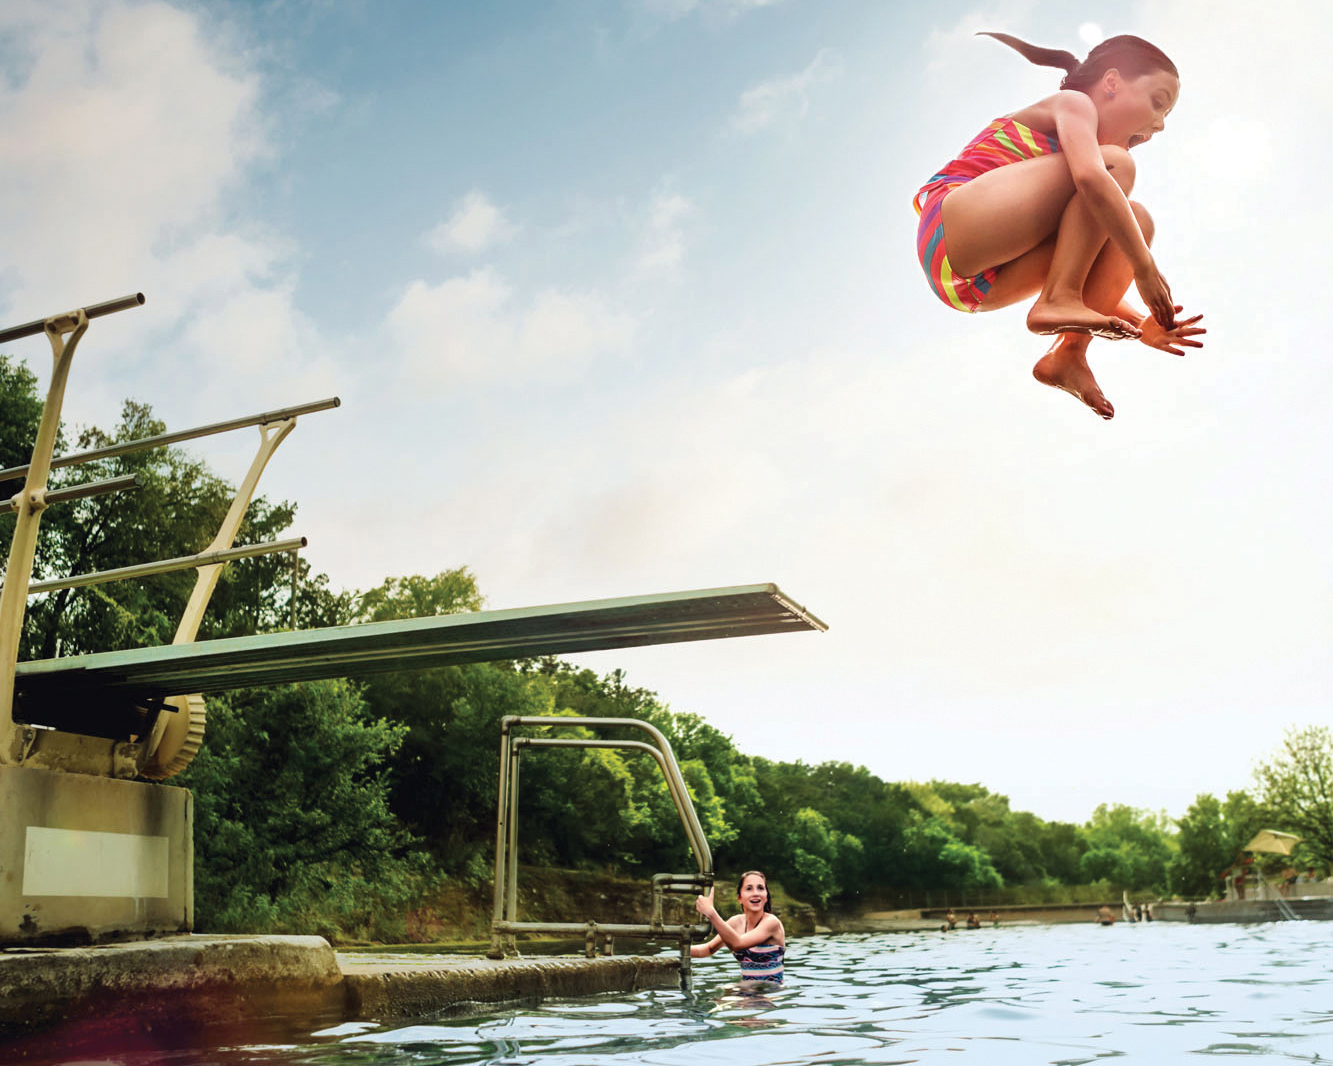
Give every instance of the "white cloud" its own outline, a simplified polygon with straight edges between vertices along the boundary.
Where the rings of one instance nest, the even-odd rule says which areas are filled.
[[[825,48],[820,50],[808,66],[794,76],[766,81],[745,90],[741,95],[731,121],[733,127],[743,133],[754,133],[781,121],[802,117],[809,110],[811,90],[817,86],[837,79],[843,72],[843,60],[835,50]]]
[[[149,296],[145,310],[115,317],[93,327],[100,360],[82,365],[77,395],[95,395],[136,366],[157,375],[150,402],[164,402],[174,387],[218,402],[215,386],[232,380],[231,358],[254,328],[315,343],[308,325],[294,311],[292,250],[282,237],[249,224],[231,199],[258,166],[275,157],[261,76],[226,22],[155,0],[58,0],[39,4],[7,4],[0,8],[0,31],[11,43],[0,84],[0,195],[0,274],[7,280],[0,313],[4,321],[23,320],[138,290]],[[300,345],[262,340],[260,348],[282,347],[282,358],[266,364],[265,385],[282,387],[289,376],[304,374]],[[237,342],[224,348],[216,339],[225,336]],[[258,322],[247,317],[262,306]]]
[[[512,287],[492,269],[482,269],[432,286],[420,280],[411,283],[388,316],[387,327],[410,379],[429,384],[454,381],[523,383],[582,373],[597,357],[622,350],[634,333],[634,320],[626,313],[613,307],[600,294],[549,288],[537,293],[525,306],[514,306]]]
[[[694,212],[694,205],[688,198],[676,193],[661,193],[654,198],[649,219],[644,231],[635,272],[642,277],[671,279],[677,276],[685,255],[684,221]]]
[[[494,204],[482,192],[474,190],[466,195],[456,206],[452,216],[426,233],[423,238],[427,246],[442,254],[457,252],[476,253],[510,238],[517,229]]]
[[[0,154],[7,162],[0,174],[0,210],[7,236],[4,254],[20,281],[10,295],[14,305],[45,306],[38,293],[57,303],[101,297],[103,287],[120,292],[124,276],[141,277],[160,261],[157,248],[188,244],[219,208],[221,197],[268,147],[256,105],[260,87],[255,75],[227,70],[191,15],[161,3],[60,5],[60,19],[23,26],[33,62],[21,84],[0,87]],[[78,255],[41,253],[42,246],[77,248]]]
[[[339,375],[325,351],[315,324],[299,311],[295,303],[294,282],[287,279],[269,287],[239,286],[223,299],[208,302],[200,312],[191,316],[182,336],[186,348],[197,354],[196,364],[225,367],[231,387],[227,390],[238,401],[253,394],[254,384],[278,368],[286,368],[290,385],[301,387],[301,394],[292,397],[293,403],[336,391]]]
[[[1010,32],[1037,45],[1079,51],[1063,34],[1055,35],[1034,27],[1033,0],[1000,0],[983,8],[967,8],[953,23],[934,26],[923,43],[923,51],[927,58],[926,84],[940,84],[966,80],[972,84],[996,86],[1005,99],[1037,99],[1056,90],[1061,75],[1059,71],[1030,64],[999,42],[976,35],[988,31]],[[966,108],[960,117],[956,102],[936,93],[922,102],[930,118],[930,111],[938,111],[949,129],[948,119],[954,117],[970,126],[978,119]]]

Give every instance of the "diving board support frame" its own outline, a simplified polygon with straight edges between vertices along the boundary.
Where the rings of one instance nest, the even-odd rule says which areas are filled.
[[[491,948],[487,956],[496,960],[517,952],[516,933],[553,933],[584,937],[587,957],[594,956],[599,940],[606,954],[612,954],[615,936],[679,943],[682,988],[688,992],[691,982],[691,941],[707,934],[707,924],[666,925],[663,916],[664,894],[698,895],[706,892],[715,882],[711,851],[671,745],[661,731],[644,720],[628,718],[544,716],[505,716],[501,721],[500,757]],[[643,752],[652,756],[661,770],[698,867],[697,873],[664,873],[653,876],[650,921],[645,924],[586,922],[520,922],[517,915],[518,812],[520,752],[525,748],[592,748]],[[651,741],[520,735],[514,731],[520,727],[615,729],[635,729],[646,733]]]
[[[140,768],[141,775],[153,780],[161,780],[178,774],[193,760],[202,742],[206,718],[205,703],[201,693],[172,696],[167,702],[178,713],[158,715],[144,744],[145,757]],[[260,445],[217,534],[205,552],[223,552],[232,546],[262,474],[274,452],[296,426],[296,416],[290,416],[280,421],[259,425]],[[223,563],[205,565],[199,569],[195,586],[178,625],[172,645],[192,643],[196,638],[203,614],[218,582]]]
[[[17,519],[3,587],[0,591],[0,765],[18,765],[35,740],[31,728],[19,729],[13,719],[13,697],[18,653],[41,516],[48,505],[48,480],[70,367],[78,344],[93,318],[144,305],[143,293],[134,294],[0,331],[0,344],[44,332],[52,348],[53,371],[23,489],[16,500]]]
[[[53,429],[45,442],[40,431],[31,463],[0,470],[0,479],[23,476],[29,486],[36,480],[44,487],[39,497],[26,488],[9,503],[22,519],[24,500],[39,498],[47,504],[141,486],[134,476],[52,491],[44,488],[50,469],[93,461],[250,426],[258,426],[260,445],[211,544],[196,555],[33,583],[30,579],[36,532],[35,520],[25,532],[26,572],[12,557],[8,573],[27,579],[0,586],[0,601],[13,616],[0,614],[0,628],[8,643],[0,643],[0,655],[10,674],[0,673],[0,763],[104,776],[161,780],[183,771],[201,746],[206,722],[205,704],[201,693],[174,694],[164,702],[145,705],[147,731],[110,746],[80,733],[21,725],[13,719],[18,643],[21,637],[24,607],[17,586],[27,585],[24,595],[146,576],[197,567],[196,585],[178,624],[172,645],[193,643],[224,564],[232,560],[277,552],[291,552],[294,569],[300,567],[296,553],[307,544],[304,537],[239,548],[232,547],[260,478],[275,451],[295,427],[298,416],[338,407],[341,401],[335,397],[186,430],[137,439],[52,459]],[[63,346],[65,368],[43,408],[43,426],[50,410],[57,426],[73,341]],[[0,337],[27,336],[32,324],[1,332]],[[77,312],[50,321],[77,323]],[[16,529],[15,551],[21,547]]]

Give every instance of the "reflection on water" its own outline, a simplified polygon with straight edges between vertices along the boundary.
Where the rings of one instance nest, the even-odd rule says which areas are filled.
[[[301,1046],[227,1049],[182,1060],[182,1066],[262,1064],[266,1066],[392,1066],[487,1063],[544,1066],[847,1064],[1023,1063],[1071,1066],[1113,1056],[1151,1064],[1198,1062],[1198,1054],[1255,1056],[1259,1062],[1313,1062],[1333,1059],[1333,923],[1293,922],[1256,926],[1153,924],[1104,928],[1088,924],[802,939],[790,945],[787,986],[763,996],[737,992],[735,965],[721,958],[696,964],[696,992],[690,997],[662,990],[599,1000],[559,1001],[480,1018],[392,1027],[352,1025],[325,1031]]]

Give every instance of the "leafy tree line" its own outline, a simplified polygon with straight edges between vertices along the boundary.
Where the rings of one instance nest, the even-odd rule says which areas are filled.
[[[202,751],[180,782],[196,795],[196,912],[200,929],[312,929],[335,935],[394,936],[405,912],[445,878],[486,883],[493,855],[499,723],[504,715],[639,717],[659,727],[672,743],[721,872],[760,866],[797,896],[822,904],[912,890],[1086,885],[1204,895],[1220,890],[1218,876],[1257,827],[1288,829],[1306,836],[1310,861],[1333,863],[1329,800],[1333,779],[1333,744],[1326,730],[1293,731],[1285,748],[1257,769],[1255,791],[1201,797],[1177,820],[1119,805],[1102,806],[1085,825],[1045,821],[976,783],[886,781],[851,763],[783,763],[750,755],[697,715],[673,710],[653,692],[630,686],[620,670],[601,676],[553,658],[441,668],[232,693],[209,699],[209,731]],[[520,853],[524,862],[641,874],[693,868],[685,838],[655,762],[637,753],[602,749],[541,749],[524,757]],[[55,506],[45,513],[36,576],[54,576],[197,552],[210,541],[230,502],[232,487],[183,449],[164,448],[55,472],[54,485],[138,472],[147,484],[143,491]],[[25,659],[168,642],[195,579],[189,571],[33,598],[22,644]],[[429,576],[392,577],[361,594],[339,593],[302,561],[295,612],[301,628],[473,611],[484,605],[475,577],[464,567]],[[270,631],[287,626],[292,611],[289,559],[263,556],[227,566],[200,633],[202,639]],[[33,376],[0,355],[0,467],[26,462],[40,412]],[[147,405],[128,401],[114,430],[73,433],[73,449],[163,432]],[[273,539],[289,526],[295,507],[257,498],[237,542]],[[0,560],[6,556],[14,522],[0,515]]]

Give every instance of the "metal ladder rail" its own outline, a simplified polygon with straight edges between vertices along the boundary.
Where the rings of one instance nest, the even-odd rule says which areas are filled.
[[[1286,899],[1282,897],[1278,888],[1265,878],[1261,872],[1256,869],[1256,873],[1260,881],[1271,894],[1271,899],[1275,904],[1281,920],[1301,920],[1299,915],[1290,906]]]
[[[711,853],[668,739],[652,725],[639,719],[541,716],[507,716],[502,719],[495,872],[495,891],[490,958],[503,958],[507,949],[516,951],[515,934],[521,932],[585,934],[588,954],[593,955],[598,936],[609,954],[614,936],[680,940],[682,988],[690,988],[690,941],[707,930],[703,925],[665,925],[662,920],[663,893],[702,893],[714,883]],[[517,921],[517,838],[519,754],[524,747],[601,748],[644,751],[652,755],[663,773],[698,866],[698,874],[659,874],[654,876],[652,921],[645,925],[599,923],[595,921],[555,923]],[[594,728],[633,728],[647,733],[656,744],[630,740],[516,736],[513,731],[518,726],[564,726]]]

